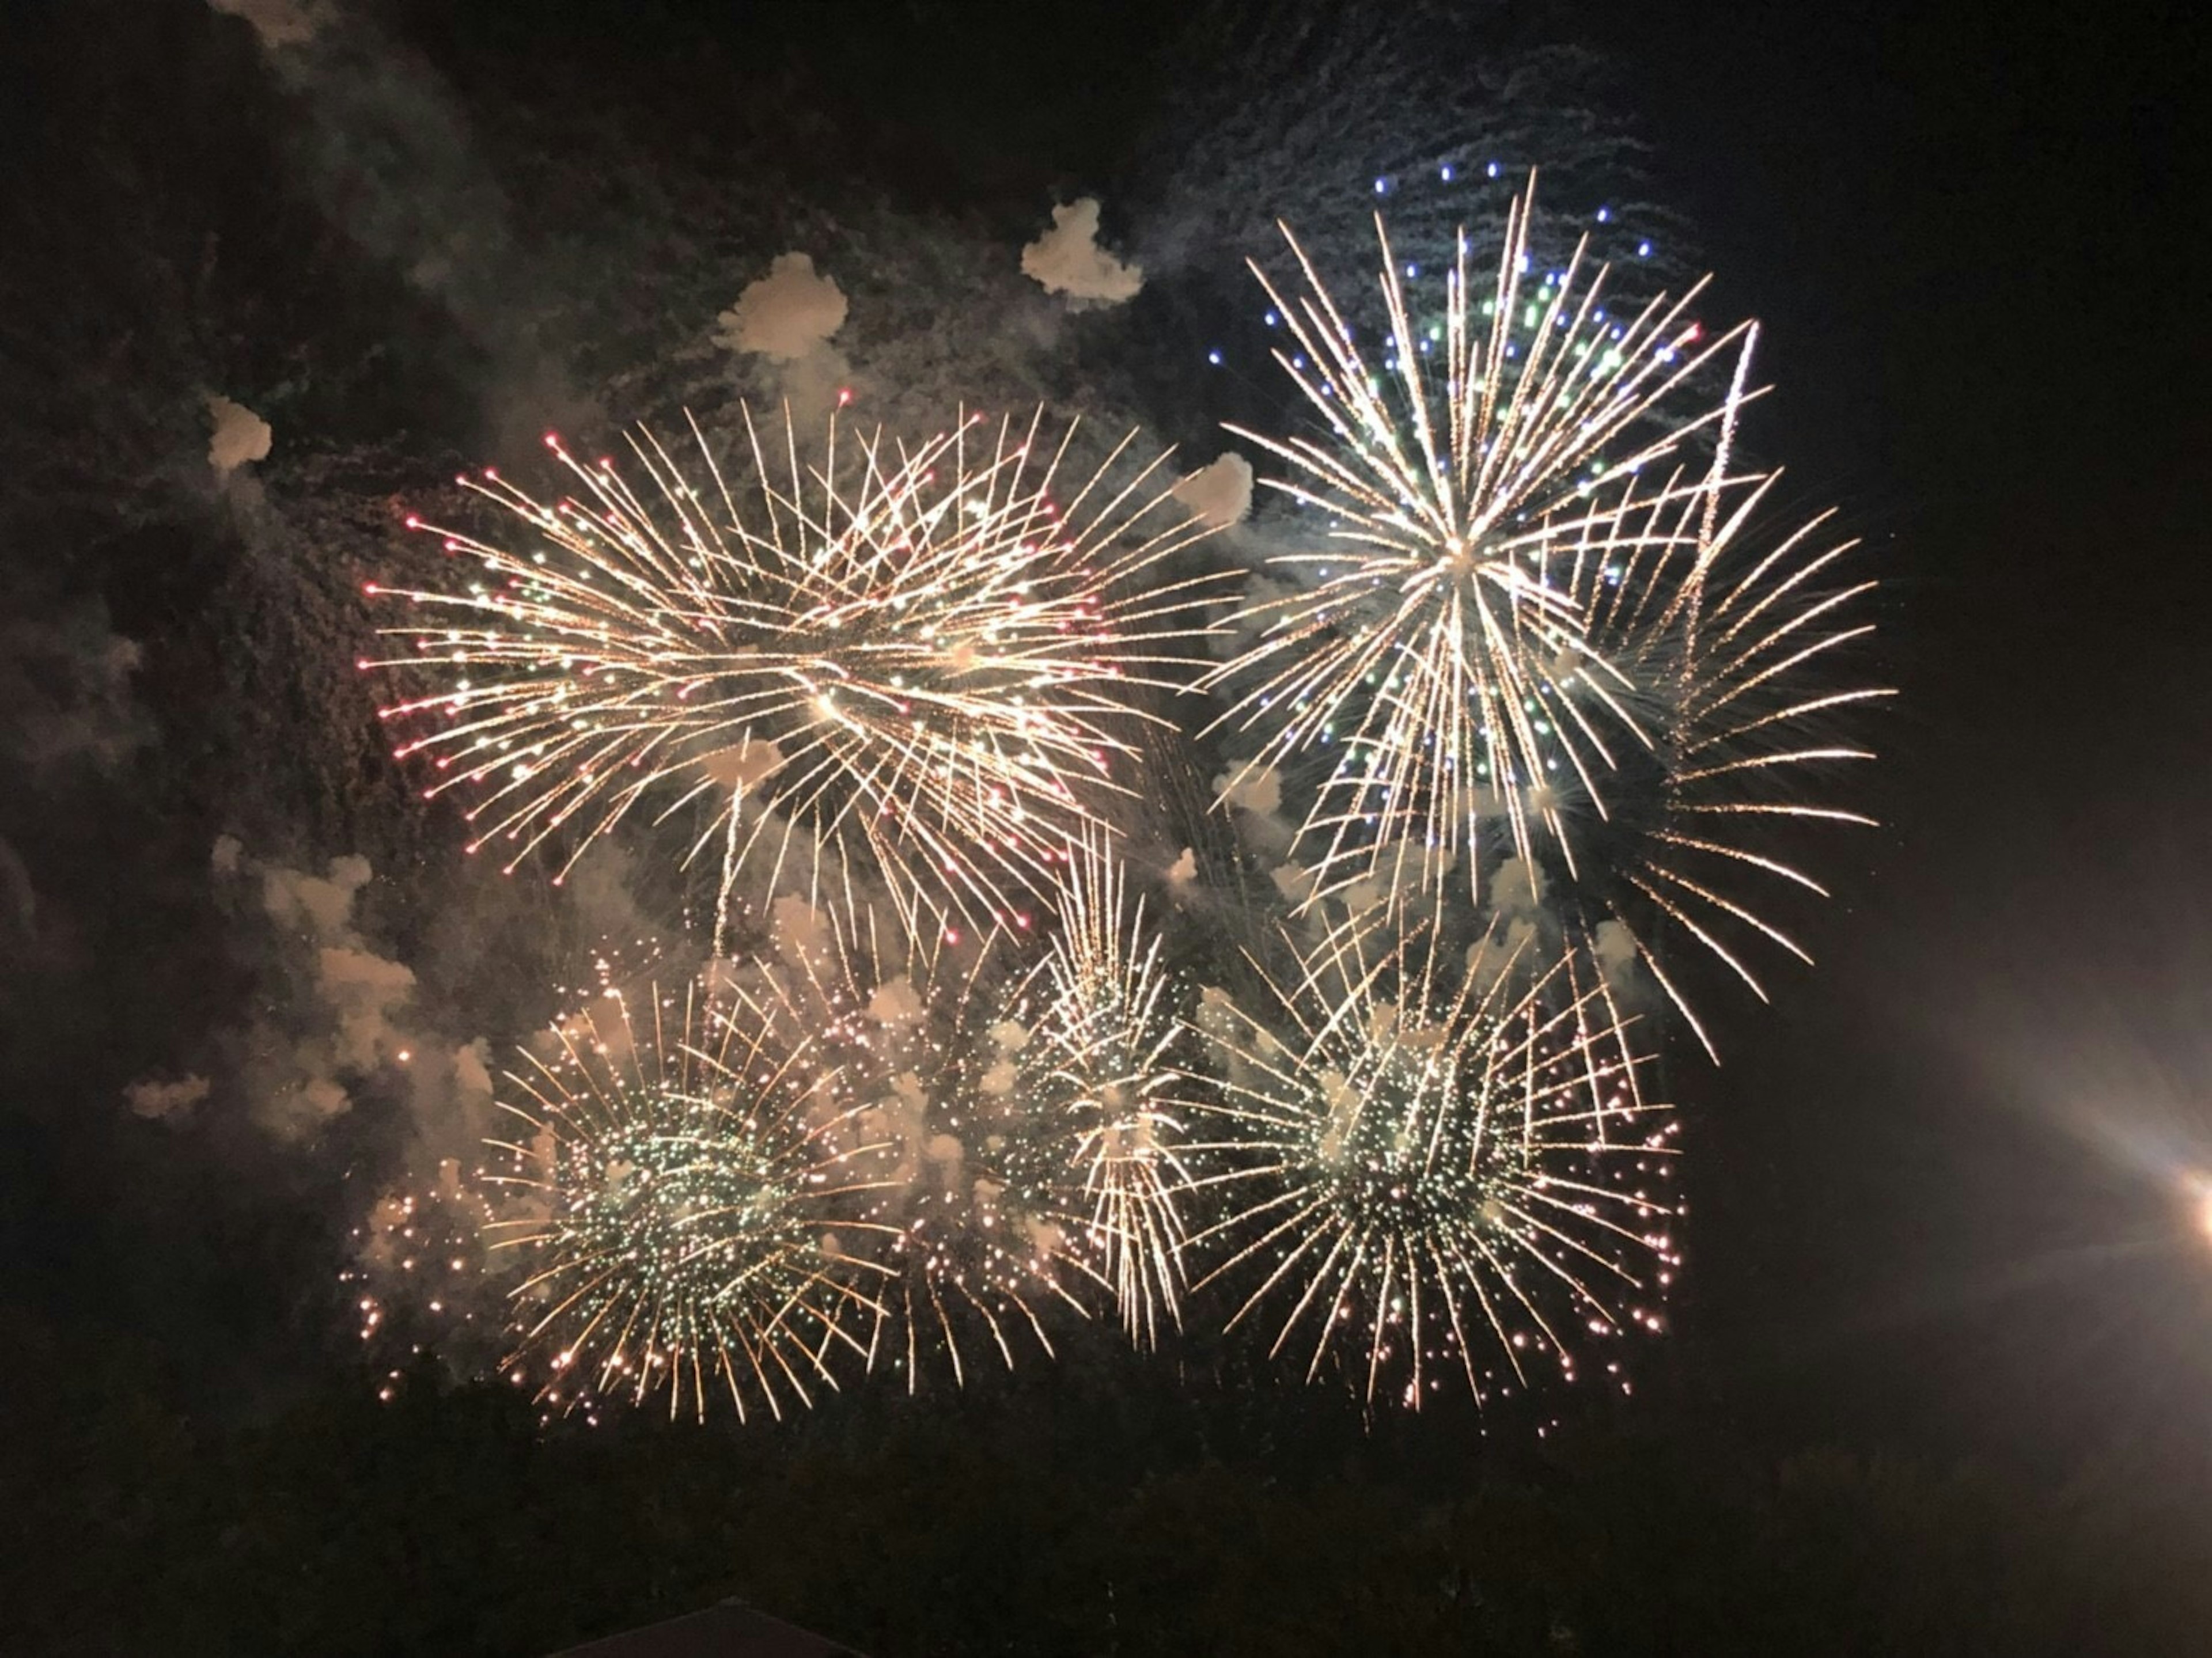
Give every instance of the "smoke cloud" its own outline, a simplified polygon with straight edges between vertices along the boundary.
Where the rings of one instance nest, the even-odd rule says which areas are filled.
[[[1601,921],[1595,930],[1592,949],[1599,969],[1607,983],[1617,991],[1626,988],[1632,979],[1639,952],[1635,938],[1627,926],[1616,919]]]
[[[231,836],[216,841],[210,865],[220,889],[246,887],[262,925],[278,936],[273,967],[279,977],[244,1038],[240,1079],[248,1119],[272,1140],[305,1145],[331,1122],[354,1111],[365,1089],[398,1104],[404,1118],[406,1151],[418,1167],[476,1155],[490,1123],[492,1088],[487,1044],[442,1037],[416,1003],[417,975],[409,965],[386,954],[364,936],[356,910],[374,873],[367,859],[349,855],[333,859],[322,874],[255,859]],[[198,1078],[182,1084],[136,1084],[125,1095],[134,1113],[172,1119],[210,1092],[204,1082],[187,1098],[179,1093]]]
[[[303,44],[313,37],[317,27],[313,9],[301,0],[208,0],[215,11],[242,18],[252,27],[264,48],[270,50]]]
[[[1141,267],[1121,262],[1101,248],[1097,242],[1101,203],[1092,197],[1054,207],[1051,227],[1021,250],[1021,270],[1047,290],[1085,304],[1111,305],[1125,302],[1139,292],[1144,283]]]
[[[1246,458],[1232,452],[1224,453],[1209,465],[1185,477],[1172,488],[1170,494],[1203,523],[1216,529],[1227,529],[1242,521],[1250,513],[1255,474]]]
[[[204,399],[212,425],[208,452],[209,464],[219,481],[226,480],[241,466],[266,459],[270,451],[274,434],[269,423],[244,405],[222,395],[210,393]]]
[[[0,756],[35,770],[79,761],[103,771],[113,769],[149,739],[150,730],[133,701],[131,682],[143,659],[139,645],[110,632],[105,607],[95,603],[79,605],[49,624],[17,621],[0,623]]]
[[[775,258],[768,274],[745,288],[732,307],[720,313],[719,343],[732,351],[759,354],[778,362],[794,362],[824,347],[846,321],[848,300],[833,278],[817,273],[811,257],[804,252],[789,252]]]
[[[133,1115],[149,1121],[179,1121],[189,1115],[193,1107],[210,1094],[211,1084],[204,1076],[191,1075],[172,1082],[149,1078],[131,1084],[123,1091],[127,1104]]]

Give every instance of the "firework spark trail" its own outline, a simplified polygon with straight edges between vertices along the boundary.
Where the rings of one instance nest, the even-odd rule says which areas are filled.
[[[448,1358],[474,1354],[480,1325],[482,1248],[485,1223],[495,1218],[485,1199],[479,1169],[471,1177],[454,1163],[441,1169],[434,1180],[418,1184],[411,1180],[380,1197],[352,1231],[353,1258],[338,1272],[357,1317],[357,1333],[367,1351],[397,1358],[396,1343],[405,1341],[411,1357],[431,1339]],[[404,1371],[394,1368],[379,1382],[379,1397],[387,1402],[397,1395]]]
[[[703,1418],[710,1390],[726,1387],[742,1420],[755,1396],[775,1415],[836,1384],[832,1360],[862,1350],[847,1325],[859,1321],[867,1304],[823,1238],[884,1182],[883,1146],[866,1139],[838,1074],[819,1064],[790,1008],[741,994],[686,993],[679,1007],[647,987],[650,1021],[633,1020],[629,997],[611,988],[599,1006],[558,1029],[559,1054],[507,1080],[527,1102],[500,1102],[521,1127],[516,1140],[495,1142],[512,1171],[489,1178],[502,1218],[487,1224],[494,1249],[525,1251],[529,1271],[514,1294],[519,1342],[506,1364],[546,1360],[542,1398],[563,1411],[618,1394],[639,1403],[665,1387],[672,1416],[686,1404]]]
[[[1838,582],[1838,568],[1859,549],[1856,538],[1826,539],[1834,513],[1824,512],[1777,538],[1757,531],[1757,513],[1781,474],[1755,479],[1711,524],[1694,578],[1677,598],[1681,633],[1678,691],[1669,732],[1663,814],[1644,827],[1626,850],[1620,878],[1764,1001],[1767,993],[1749,958],[1749,946],[1761,941],[1809,963],[1806,949],[1733,886],[1748,880],[1763,893],[1795,890],[1827,897],[1824,884],[1765,844],[1774,828],[1819,824],[1875,825],[1866,814],[1808,798],[1808,785],[1843,763],[1873,760],[1870,750],[1826,735],[1836,717],[1896,695],[1893,688],[1825,683],[1822,674],[1875,630],[1856,610],[1876,588],[1874,580]],[[1639,944],[1639,954],[1709,1054],[1717,1053],[1711,1035],[1655,952]]]
[[[1785,742],[1794,726],[1887,691],[1800,694],[1797,681],[1864,631],[1836,616],[1873,584],[1831,592],[1821,585],[1844,547],[1805,557],[1803,534],[1727,583],[1753,538],[1750,514],[1773,480],[1728,471],[1756,331],[1747,324],[1708,338],[1690,310],[1704,284],[1618,318],[1604,307],[1602,268],[1585,278],[1583,249],[1548,273],[1530,264],[1533,185],[1511,215],[1494,285],[1478,296],[1462,236],[1437,315],[1417,313],[1381,222],[1381,295],[1389,325],[1379,374],[1288,228],[1304,285],[1293,303],[1254,266],[1297,349],[1276,355],[1327,428],[1326,438],[1247,436],[1291,469],[1271,486],[1330,517],[1330,547],[1271,561],[1312,574],[1301,592],[1247,607],[1265,629],[1207,683],[1237,684],[1237,700],[1217,723],[1265,733],[1243,773],[1314,754],[1330,762],[1294,845],[1317,874],[1310,903],[1374,881],[1396,916],[1444,902],[1446,876],[1463,861],[1466,894],[1478,907],[1502,857],[1549,853],[1572,882],[1599,874],[1577,860],[1589,824],[1613,820],[1625,796],[1655,795],[1700,819],[1699,828],[1652,835],[1632,884],[1747,981],[1758,982],[1719,933],[1740,924],[1795,944],[1674,856],[1715,857],[1817,890],[1810,878],[1737,840],[1733,829],[1778,816],[1865,821],[1774,794],[1753,802],[1723,793],[1817,762],[1867,757],[1857,749]],[[1705,370],[1730,363],[1724,391],[1705,389]]]
[[[1213,992],[1194,1029],[1218,1060],[1219,1075],[1192,1081],[1206,1103],[1186,1156],[1224,1165],[1197,1184],[1224,1199],[1228,1212],[1190,1241],[1216,1259],[1200,1282],[1253,1284],[1230,1322],[1279,1315],[1270,1352],[1303,1346],[1309,1380],[1334,1361],[1356,1377],[1371,1401],[1389,1381],[1415,1408],[1455,1363],[1479,1400],[1492,1392],[1474,1344],[1486,1331],[1519,1382],[1534,1354],[1550,1353],[1571,1380],[1583,1336],[1602,1340],[1632,1323],[1658,1328],[1656,1307],[1674,1264],[1666,1193],[1674,1131],[1668,1108],[1643,1099],[1628,1033],[1601,985],[1567,961],[1533,972],[1524,961],[1472,953],[1457,970],[1442,970],[1425,936],[1398,937],[1371,924],[1339,928],[1304,952],[1286,985],[1261,971],[1266,1005],[1257,1016]]]
[[[707,809],[693,854],[720,840],[724,914],[738,865],[759,855],[776,878],[798,848],[808,896],[854,903],[854,885],[878,875],[901,910],[989,924],[1049,886],[1049,855],[1077,832],[1105,829],[1113,756],[1129,754],[1143,687],[1179,688],[1207,580],[1162,582],[1162,561],[1204,534],[1156,484],[1165,455],[1120,477],[1133,434],[1059,507],[1052,492],[1072,432],[1053,450],[1040,440],[1041,416],[984,436],[980,416],[913,449],[877,436],[841,440],[834,421],[819,464],[806,461],[787,422],[780,451],[747,418],[746,470],[733,484],[694,427],[710,483],[696,486],[650,433],[631,440],[653,505],[606,460],[588,466],[547,440],[582,489],[548,506],[491,473],[461,482],[518,519],[532,534],[520,552],[453,531],[434,530],[482,572],[461,591],[390,590],[433,614],[387,633],[412,641],[416,655],[363,666],[420,664],[446,682],[434,693],[385,709],[387,719],[441,716],[444,728],[400,745],[401,756],[428,750],[446,774],[425,793],[467,788],[480,843],[504,836],[524,855],[564,829],[573,841],[562,870],[649,794],[661,796],[660,821],[697,804]]]

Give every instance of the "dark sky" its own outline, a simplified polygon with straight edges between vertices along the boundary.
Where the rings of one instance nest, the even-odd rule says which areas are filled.
[[[2192,277],[2209,249],[2190,88],[2204,69],[2201,23],[2154,9],[1812,7],[1693,18],[1638,11],[1611,21],[1602,38],[1637,76],[1668,195],[1693,214],[1726,298],[1762,318],[1786,453],[1812,495],[1840,501],[1884,559],[1894,676],[1906,695],[1884,737],[1883,832],[1820,939],[1820,969],[1778,996],[1779,1017],[1746,1020],[1705,1137],[1699,1282],[1716,1351],[1798,1402],[1803,1430],[1848,1417],[2008,1440],[2203,1434],[2212,1345],[2207,1253],[2176,1193],[2189,1155],[2212,1160],[2207,805],[2212,804],[2212,695],[2203,677],[2212,612],[2201,581],[2212,343]],[[2172,1152],[2130,1167],[2094,1123],[2125,1125]]]
[[[1871,793],[1885,826],[1830,865],[1840,898],[1811,932],[1819,970],[1780,978],[1772,1011],[1735,1017],[1720,1073],[1688,1063],[1672,1079],[1694,1106],[1691,1287],[1669,1356],[1691,1398],[1795,1438],[1880,1434],[2008,1452],[2204,1437],[2212,1377],[2212,1248],[2185,1200],[2191,1157],[2212,1177],[2212,832],[2211,609],[2198,568],[2208,519],[2205,179],[2186,119],[2207,70],[2201,25],[2182,9],[1954,6],[1528,9],[1523,26],[1596,47],[1615,68],[1614,111],[1650,140],[1651,194],[1681,210],[1719,278],[1713,305],[1765,324],[1764,447],[1790,465],[1792,500],[1838,501],[1883,574],[1887,671],[1905,693],[1875,732],[1885,761]],[[588,78],[596,53],[629,52],[615,81],[690,39],[665,106],[634,98],[631,118],[654,144],[755,141],[780,63],[879,125],[855,147],[895,187],[988,211],[1115,175],[1133,133],[1116,121],[1157,82],[1141,58],[1173,8],[1086,6],[1014,25],[996,8],[898,7],[876,31],[841,13],[831,64],[811,9],[663,6],[617,32],[605,9],[573,9],[526,29],[482,8],[448,28],[434,7],[392,8],[392,28],[447,70],[463,109],[505,30],[516,55]],[[159,1236],[159,1219],[118,1223],[107,1211],[144,1193],[132,1159],[45,1119],[21,1136],[16,1178],[47,1226],[116,1255]],[[39,1029],[7,1032],[16,1087],[50,1084]],[[363,442],[422,384],[348,405]],[[69,70],[35,104],[66,132],[72,94],[99,77]],[[738,62],[753,104],[714,100],[715,64]],[[436,327],[394,307],[394,356]],[[202,845],[222,814],[198,808],[176,840]],[[222,1295],[299,1297],[247,1272]],[[45,550],[21,542],[0,550],[22,574]],[[46,68],[88,46],[56,30]],[[131,374],[124,346],[82,374]],[[33,190],[33,222],[64,213]]]

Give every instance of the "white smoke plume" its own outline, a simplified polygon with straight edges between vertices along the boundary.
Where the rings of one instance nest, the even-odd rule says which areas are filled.
[[[773,368],[777,392],[799,425],[810,428],[849,399],[854,374],[846,354],[830,343],[848,314],[848,298],[832,277],[817,272],[810,255],[793,251],[774,259],[768,275],[746,287],[732,307],[719,314],[716,343],[729,352],[763,358]]]
[[[1238,827],[1246,841],[1255,850],[1273,858],[1287,853],[1296,837],[1296,825],[1281,815],[1282,791],[1280,777],[1273,767],[1263,763],[1248,763],[1213,778],[1212,786],[1221,804],[1237,809]]]
[[[191,1075],[172,1081],[147,1078],[127,1085],[123,1095],[132,1114],[147,1121],[177,1121],[189,1116],[193,1107],[208,1096],[212,1084],[204,1076]]]
[[[1213,786],[1222,802],[1250,813],[1267,817],[1279,811],[1281,803],[1280,779],[1273,768],[1264,764],[1251,766],[1233,774],[1226,774],[1215,779]]]
[[[1616,919],[1601,921],[1595,930],[1593,951],[1598,967],[1607,984],[1617,992],[1627,988],[1632,982],[1639,954],[1636,940],[1627,926]]]
[[[1542,882],[1537,868],[1518,856],[1505,858],[1499,862],[1490,883],[1489,894],[1493,914],[1501,917],[1535,916],[1543,908]]]
[[[220,394],[209,393],[204,399],[212,427],[208,452],[209,463],[218,481],[227,480],[241,467],[264,459],[270,452],[274,434],[269,423],[246,406]]]
[[[373,877],[367,859],[350,856],[333,859],[325,877],[271,865],[260,869],[262,909],[276,927],[307,944],[309,966],[287,1021],[264,1018],[253,1033],[248,1086],[252,1117],[263,1130],[281,1141],[301,1142],[354,1106],[349,1087],[385,1066],[409,1063],[414,1045],[395,1023],[395,1017],[412,997],[416,976],[405,965],[377,956],[355,930],[352,917],[356,896]]]
[[[1021,250],[1021,270],[1050,293],[1062,294],[1077,302],[1102,305],[1119,304],[1132,299],[1144,286],[1141,267],[1121,261],[1100,247],[1097,242],[1101,203],[1093,197],[1054,207],[1051,227]]]
[[[886,1025],[899,1029],[918,1023],[925,1010],[920,995],[909,978],[902,976],[882,982],[872,990],[866,1011],[870,1017]]]
[[[416,975],[410,966],[385,954],[362,934],[356,913],[360,896],[374,877],[368,861],[358,856],[337,857],[322,874],[254,859],[234,837],[216,841],[210,865],[219,884],[227,887],[249,882],[260,919],[285,941],[276,954],[284,975],[281,993],[268,998],[246,1038],[241,1083],[249,1118],[262,1131],[283,1144],[307,1143],[327,1123],[354,1110],[361,1089],[373,1081],[404,1111],[409,1154],[422,1167],[456,1155],[473,1157],[491,1120],[491,1088],[487,1046],[442,1038],[416,1005]],[[135,1090],[131,1108],[148,1115]]]
[[[1243,456],[1231,451],[1177,482],[1170,493],[1204,524],[1219,530],[1237,525],[1249,514],[1252,502],[1255,477],[1253,465]]]
[[[759,354],[778,362],[793,363],[825,347],[845,322],[848,307],[847,297],[834,279],[817,272],[811,255],[793,251],[776,257],[767,275],[747,286],[732,307],[720,314],[718,343],[733,351]]]

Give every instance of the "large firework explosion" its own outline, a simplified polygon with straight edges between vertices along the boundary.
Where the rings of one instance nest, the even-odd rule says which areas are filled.
[[[549,440],[581,490],[547,505],[490,472],[464,482],[526,527],[518,550],[453,531],[433,531],[477,568],[465,584],[394,592],[427,615],[387,631],[410,642],[439,688],[385,710],[387,718],[438,717],[441,727],[398,750],[433,754],[444,774],[426,793],[465,789],[480,843],[504,838],[522,855],[565,830],[568,861],[650,797],[663,820],[697,805],[695,853],[720,845],[725,899],[740,864],[764,860],[775,882],[796,851],[805,890],[850,906],[856,886],[879,884],[902,914],[950,914],[979,925],[1010,919],[1047,888],[1051,858],[1078,830],[1104,832],[1146,686],[1176,684],[1202,584],[1161,583],[1162,562],[1206,531],[1165,501],[1159,457],[1124,477],[1115,458],[1054,498],[1065,437],[1051,446],[1036,421],[988,428],[975,416],[918,446],[842,435],[834,420],[818,455],[805,456],[793,428],[768,440],[749,419],[738,469],[726,468],[698,431],[696,476],[647,433],[631,440],[653,505],[606,460],[586,465]]]
[[[860,1371],[959,1384],[1106,1316],[1151,1349],[1204,1306],[1364,1397],[1419,1406],[1457,1373],[1477,1399],[1613,1358],[1590,1348],[1658,1316],[1674,1266],[1671,1111],[1644,1097],[1656,1030],[1630,1017],[1638,960],[1711,1046],[1647,929],[1671,926],[1753,987],[1747,937],[1804,952],[1735,890],[1747,878],[1821,890],[1762,839],[1774,818],[1863,820],[1803,798],[1800,777],[1862,750],[1800,735],[1877,690],[1826,689],[1819,679],[1863,631],[1823,519],[1775,538],[1759,522],[1774,480],[1733,459],[1755,328],[1707,335],[1690,292],[1614,314],[1585,246],[1555,269],[1534,260],[1533,185],[1509,211],[1494,282],[1477,282],[1467,236],[1440,272],[1401,258],[1380,226],[1379,313],[1340,307],[1295,237],[1299,288],[1264,282],[1282,364],[1319,427],[1244,438],[1284,465],[1293,511],[1259,528],[1282,575],[1231,620],[1249,642],[1211,677],[1237,695],[1213,727],[1258,735],[1228,794],[1273,774],[1296,793],[1279,885],[1290,914],[1194,1010],[1124,858],[1175,818],[1176,781],[1204,774],[1153,694],[1186,688],[1213,581],[1168,562],[1203,532],[1122,450],[1055,501],[1068,439],[968,419],[923,443],[746,429],[738,459],[688,469],[647,433],[632,440],[645,489],[554,446],[579,490],[548,505],[489,473],[464,483],[528,528],[520,549],[438,530],[471,580],[396,591],[427,616],[397,629],[437,688],[386,713],[442,721],[399,751],[431,753],[489,838],[580,853],[647,802],[720,865],[709,969],[674,1035],[641,1031],[617,996],[532,1076],[496,1237],[529,1248],[518,1354],[559,1407],[654,1394],[702,1411],[711,1389],[780,1412]],[[1201,829],[1169,879],[1188,915]]]
[[[1794,950],[1785,935],[1685,863],[1760,870],[1817,891],[1817,883],[1737,834],[1772,817],[1852,818],[1776,786],[1755,799],[1728,791],[1821,762],[1868,757],[1859,749],[1799,737],[1805,722],[1882,690],[1798,690],[1821,657],[1867,631],[1838,611],[1871,587],[1827,585],[1841,548],[1807,550],[1808,529],[1761,558],[1746,554],[1768,479],[1730,471],[1756,331],[1747,324],[1711,336],[1692,311],[1702,284],[1615,316],[1583,243],[1560,268],[1540,268],[1530,252],[1534,185],[1511,212],[1492,283],[1476,283],[1468,239],[1424,291],[1418,263],[1401,264],[1378,218],[1383,337],[1365,343],[1287,229],[1303,283],[1292,300],[1254,265],[1290,345],[1275,354],[1321,424],[1313,436],[1241,433],[1290,469],[1271,485],[1327,521],[1326,544],[1275,556],[1295,585],[1255,600],[1240,618],[1257,636],[1212,677],[1237,691],[1223,724],[1261,738],[1232,786],[1261,770],[1303,770],[1312,780],[1291,853],[1312,866],[1311,903],[1370,886],[1397,915],[1438,917],[1452,894],[1480,915],[1509,857],[1528,881],[1603,890],[1620,879],[1758,988],[1719,932],[1745,925]],[[1600,902],[1596,914],[1628,925],[1620,905]]]
[[[842,1268],[829,1230],[886,1179],[883,1147],[869,1141],[841,1077],[819,1061],[791,1009],[739,992],[665,997],[650,984],[636,993],[610,987],[599,1002],[555,1027],[556,1053],[507,1077],[514,1137],[498,1143],[507,1166],[490,1177],[501,1216],[486,1225],[495,1251],[520,1251],[526,1272],[514,1294],[519,1344],[507,1365],[542,1371],[541,1395],[563,1409],[611,1396],[639,1401],[665,1389],[670,1412],[704,1412],[710,1391],[727,1391],[742,1419],[754,1400],[777,1414],[834,1382],[833,1361],[857,1344],[848,1331],[864,1300]]]
[[[1589,969],[1568,958],[1540,969],[1479,950],[1455,962],[1433,940],[1354,924],[1294,952],[1293,969],[1280,979],[1260,969],[1256,1011],[1215,991],[1198,1018],[1215,1073],[1196,1089],[1203,1117],[1189,1155],[1221,1166],[1200,1182],[1222,1197],[1225,1211],[1193,1240],[1211,1263],[1205,1278],[1250,1285],[1229,1320],[1271,1325],[1271,1354],[1296,1351],[1309,1381],[1335,1364],[1372,1400],[1389,1388],[1415,1408],[1455,1370],[1480,1400],[1544,1358],[1572,1380],[1580,1349],[1637,1324],[1654,1328],[1672,1266],[1669,1109],[1644,1099],[1631,1033]]]

